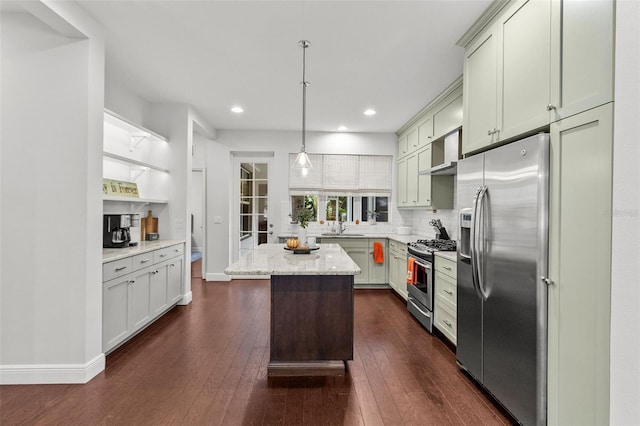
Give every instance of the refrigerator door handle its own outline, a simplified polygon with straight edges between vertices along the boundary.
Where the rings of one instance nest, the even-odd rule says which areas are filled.
[[[478,208],[480,204],[480,198],[483,187],[479,187],[476,191],[473,201],[472,213],[471,228],[470,232],[471,236],[470,249],[472,279],[472,283],[477,295],[481,300],[483,297],[479,289],[478,258],[478,230],[479,224],[478,219],[479,215]]]
[[[478,290],[480,296],[482,300],[488,300],[488,295],[485,290],[484,275],[484,261],[485,249],[486,221],[485,217],[486,203],[488,190],[488,186],[484,186],[480,189],[478,205],[478,215],[477,248],[477,262]]]

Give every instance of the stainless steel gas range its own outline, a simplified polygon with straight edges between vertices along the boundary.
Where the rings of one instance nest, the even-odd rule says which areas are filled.
[[[408,295],[407,306],[410,313],[430,332],[432,332],[433,322],[433,284],[434,276],[433,259],[435,251],[456,251],[456,242],[453,240],[434,239],[436,240],[419,240],[408,244],[408,272],[407,283]]]

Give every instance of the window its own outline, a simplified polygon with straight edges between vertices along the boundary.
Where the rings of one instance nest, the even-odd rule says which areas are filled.
[[[326,220],[337,221],[335,220],[347,221],[350,216],[347,211],[348,201],[350,197],[344,196],[327,196],[326,205]]]
[[[357,220],[361,222],[370,222],[371,214],[375,212],[377,222],[389,222],[388,202],[389,196],[351,196],[336,194],[331,195],[291,195],[291,220],[295,222],[299,212],[302,208],[306,208],[312,211],[313,217],[310,222],[329,221],[335,221],[354,222]]]
[[[388,197],[382,197],[372,196],[370,197],[362,197],[362,201],[361,203],[362,207],[361,212],[361,221],[368,221],[374,214],[377,222],[388,222]]]
[[[295,195],[291,197],[291,212],[292,221],[297,222],[297,218],[301,210],[306,209],[312,212],[312,218],[308,221],[313,222],[318,221],[318,195]]]

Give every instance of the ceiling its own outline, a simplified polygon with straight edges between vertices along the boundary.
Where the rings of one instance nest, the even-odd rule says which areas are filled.
[[[490,0],[368,1],[130,1],[78,0],[80,4],[106,29],[106,78],[117,80],[129,90],[151,102],[177,102],[191,104],[215,129],[272,130],[300,130],[302,118],[302,48],[298,46],[298,40],[307,39],[312,45],[307,51],[307,80],[311,83],[307,91],[307,129],[311,131],[337,131],[340,125],[347,126],[349,132],[394,132],[462,74],[463,50],[454,44],[489,4]],[[237,104],[245,109],[242,114],[234,114],[229,109]],[[362,112],[370,107],[377,110],[376,116],[365,116]]]

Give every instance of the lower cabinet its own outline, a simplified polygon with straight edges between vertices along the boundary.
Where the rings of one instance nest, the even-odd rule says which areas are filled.
[[[435,271],[434,284],[434,326],[444,334],[453,344],[457,344],[457,271],[456,262],[436,255],[434,259],[434,267]]]
[[[184,246],[180,244],[150,252],[144,255],[133,256],[133,261],[129,258],[103,264],[103,279],[108,280],[103,283],[103,352],[107,353],[132,336],[166,311],[180,300],[182,296],[182,273],[184,262]],[[147,259],[154,259],[154,263],[146,267]],[[138,257],[146,257],[138,262]]]
[[[386,238],[375,239],[373,238],[349,238],[345,237],[335,238],[329,238],[323,237],[320,243],[327,244],[339,244],[344,250],[358,266],[361,270],[360,274],[354,276],[354,285],[386,285],[388,281],[387,279],[388,271],[387,273],[388,258]],[[383,245],[384,262],[380,263],[376,263],[373,255],[375,242],[379,242]]]
[[[408,296],[406,279],[407,273],[407,252],[406,245],[393,240],[389,240],[389,284],[393,290],[406,300]]]

